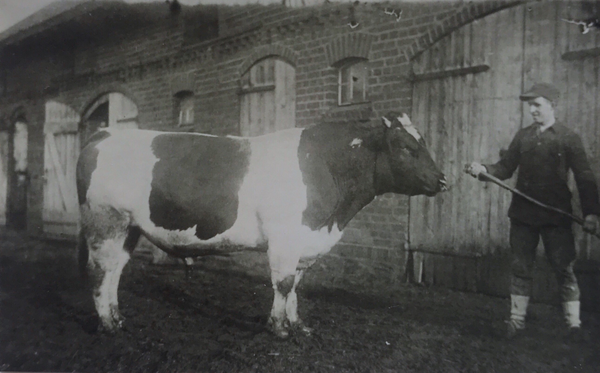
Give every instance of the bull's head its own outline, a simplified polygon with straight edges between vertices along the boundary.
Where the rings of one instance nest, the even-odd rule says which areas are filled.
[[[431,197],[439,192],[447,190],[446,178],[434,161],[426,147],[424,140],[410,120],[407,114],[392,112],[381,118],[384,129],[384,136],[381,151],[390,167],[378,166],[378,176],[386,180],[387,187],[392,189],[391,192],[412,195],[426,194]]]

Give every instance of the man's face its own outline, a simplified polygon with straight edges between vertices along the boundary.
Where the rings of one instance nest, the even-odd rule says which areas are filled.
[[[530,112],[533,118],[536,123],[546,124],[554,120],[554,107],[550,101],[543,97],[538,97],[528,101]]]

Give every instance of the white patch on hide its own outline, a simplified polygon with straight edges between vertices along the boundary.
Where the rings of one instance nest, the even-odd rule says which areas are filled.
[[[421,136],[416,128],[412,123],[410,119],[407,114],[403,113],[403,115],[397,118],[407,132],[413,136],[417,141],[421,140]]]
[[[403,115],[397,118],[401,124],[405,127],[408,126],[412,126],[412,123],[410,119],[406,113],[403,113]]]
[[[359,138],[355,138],[350,144],[351,147],[353,148],[360,147],[363,141],[363,140]]]
[[[391,127],[392,122],[388,119],[386,117],[382,117],[383,121],[388,128],[392,128]]]

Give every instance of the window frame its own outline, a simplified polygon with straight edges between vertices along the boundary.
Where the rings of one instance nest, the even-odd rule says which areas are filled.
[[[194,124],[195,104],[195,96],[193,92],[189,91],[181,91],[175,94],[176,105],[175,108],[176,122],[178,127],[190,126]]]
[[[344,61],[338,68],[338,106],[346,106],[360,104],[368,102],[368,80],[369,76],[368,63],[368,59],[358,58],[352,58]],[[362,95],[361,99],[356,100],[354,96],[355,87],[351,77],[353,76],[352,72],[353,67],[356,68],[359,64],[364,70],[363,80],[361,89]],[[343,102],[343,89],[347,86],[349,99]],[[348,71],[349,82],[343,82],[344,72]]]

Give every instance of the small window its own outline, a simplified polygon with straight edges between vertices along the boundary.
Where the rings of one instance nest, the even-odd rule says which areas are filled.
[[[363,60],[359,61],[353,61],[342,66],[339,70],[339,78],[338,83],[339,87],[338,96],[338,101],[339,105],[345,105],[364,102],[367,101],[367,90],[368,68],[367,61]]]
[[[189,92],[182,92],[177,94],[176,93],[177,105],[177,124],[180,126],[194,124],[194,98],[193,93]]]

